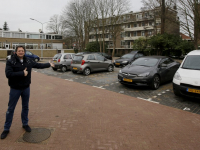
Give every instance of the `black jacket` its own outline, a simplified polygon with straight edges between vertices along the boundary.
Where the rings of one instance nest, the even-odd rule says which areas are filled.
[[[32,68],[37,68],[39,69],[46,68],[50,67],[50,63],[37,63],[33,60],[24,56],[23,61],[22,63],[16,54],[15,54],[10,57],[12,58],[8,60],[6,64],[6,68],[5,70],[6,76],[8,79],[8,83],[11,88],[18,89],[24,89],[28,87],[31,83],[31,72]],[[28,74],[27,76],[24,76],[24,72],[25,68],[27,68]]]

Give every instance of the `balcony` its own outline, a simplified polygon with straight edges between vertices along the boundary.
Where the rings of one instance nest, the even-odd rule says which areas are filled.
[[[96,40],[96,38],[92,39],[89,39],[89,42],[95,42]],[[104,41],[112,41],[112,39],[108,38],[104,38]],[[98,41],[103,41],[103,38],[98,38]]]
[[[124,31],[136,31],[149,30],[153,30],[154,29],[153,26],[141,26],[143,27],[138,27],[128,28],[124,28]]]
[[[142,37],[145,38],[145,36],[134,36],[130,37],[124,37],[125,42],[126,40],[129,41],[136,40]]]
[[[121,48],[131,48],[132,45],[121,45]]]

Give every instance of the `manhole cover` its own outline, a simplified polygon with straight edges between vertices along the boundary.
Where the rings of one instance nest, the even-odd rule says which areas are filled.
[[[49,138],[51,134],[51,131],[49,129],[43,128],[32,128],[32,130],[29,134],[29,132],[26,132],[23,136],[23,140],[30,143],[38,143],[43,141]]]

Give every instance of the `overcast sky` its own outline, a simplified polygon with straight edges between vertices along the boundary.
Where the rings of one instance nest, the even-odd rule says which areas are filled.
[[[0,28],[3,28],[3,25],[5,21],[8,23],[8,28],[9,26],[10,31],[18,31],[18,29],[20,29],[24,32],[28,31],[29,32],[39,32],[39,29],[43,28],[42,27],[42,25],[35,21],[29,19],[33,18],[43,23],[49,21],[50,17],[54,15],[55,14],[61,14],[63,9],[66,5],[68,5],[71,0],[0,0],[1,9],[0,10]],[[130,0],[130,11],[135,11],[133,12],[139,11],[142,6],[141,0]],[[43,25],[44,32],[47,32],[46,28],[46,24]]]

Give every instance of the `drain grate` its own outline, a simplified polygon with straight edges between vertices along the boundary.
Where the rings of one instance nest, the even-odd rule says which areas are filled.
[[[51,134],[51,131],[49,129],[43,128],[32,128],[32,131],[31,132],[27,132],[23,135],[23,139],[25,142],[34,143],[39,143],[49,138]]]

